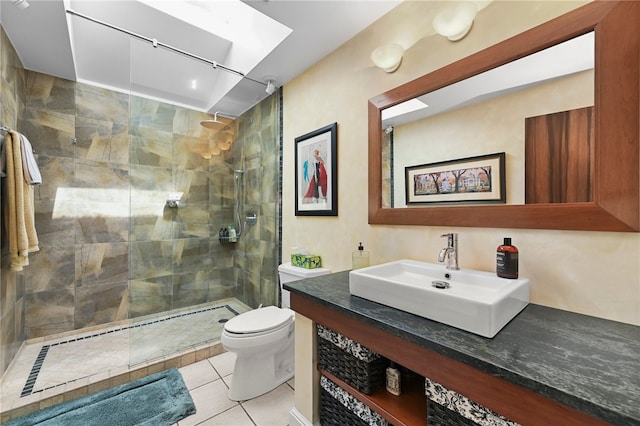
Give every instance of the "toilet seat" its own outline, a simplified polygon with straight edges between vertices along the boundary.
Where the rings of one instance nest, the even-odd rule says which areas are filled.
[[[250,336],[255,336],[270,333],[287,326],[294,321],[294,312],[289,309],[282,309],[274,306],[265,307],[246,312],[235,317],[224,324],[224,331],[237,337]]]

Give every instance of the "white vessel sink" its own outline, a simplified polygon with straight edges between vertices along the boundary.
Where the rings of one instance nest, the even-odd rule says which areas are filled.
[[[349,288],[351,294],[369,300],[490,338],[494,336],[529,303],[529,279],[506,279],[498,277],[493,273],[473,270],[448,270],[444,265],[408,260],[399,260],[387,263],[350,271],[349,276]]]

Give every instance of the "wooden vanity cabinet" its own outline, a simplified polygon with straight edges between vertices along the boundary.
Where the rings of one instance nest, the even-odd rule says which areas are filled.
[[[443,355],[383,330],[351,316],[346,315],[298,294],[291,293],[291,307],[297,312],[315,322],[323,325],[355,341],[406,368],[468,398],[513,421],[523,425],[542,425],[561,424],[565,426],[578,425],[588,425],[592,426],[609,424],[561,403],[548,398],[471,366]],[[408,425],[427,424],[426,399],[423,383],[397,397],[388,393],[385,388],[371,395],[364,395],[329,373],[320,371],[325,375],[362,402],[377,412],[394,425]]]

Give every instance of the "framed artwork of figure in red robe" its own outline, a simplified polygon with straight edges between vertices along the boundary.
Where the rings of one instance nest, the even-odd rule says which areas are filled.
[[[333,123],[316,130],[295,138],[295,216],[338,216],[337,195],[337,123]]]

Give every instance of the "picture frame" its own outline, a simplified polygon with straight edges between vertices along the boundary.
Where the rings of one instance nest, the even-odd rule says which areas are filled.
[[[295,216],[338,216],[337,175],[337,121],[324,127],[295,138]]]
[[[405,179],[406,205],[445,204],[506,203],[505,152],[497,153],[452,160],[405,167]]]

